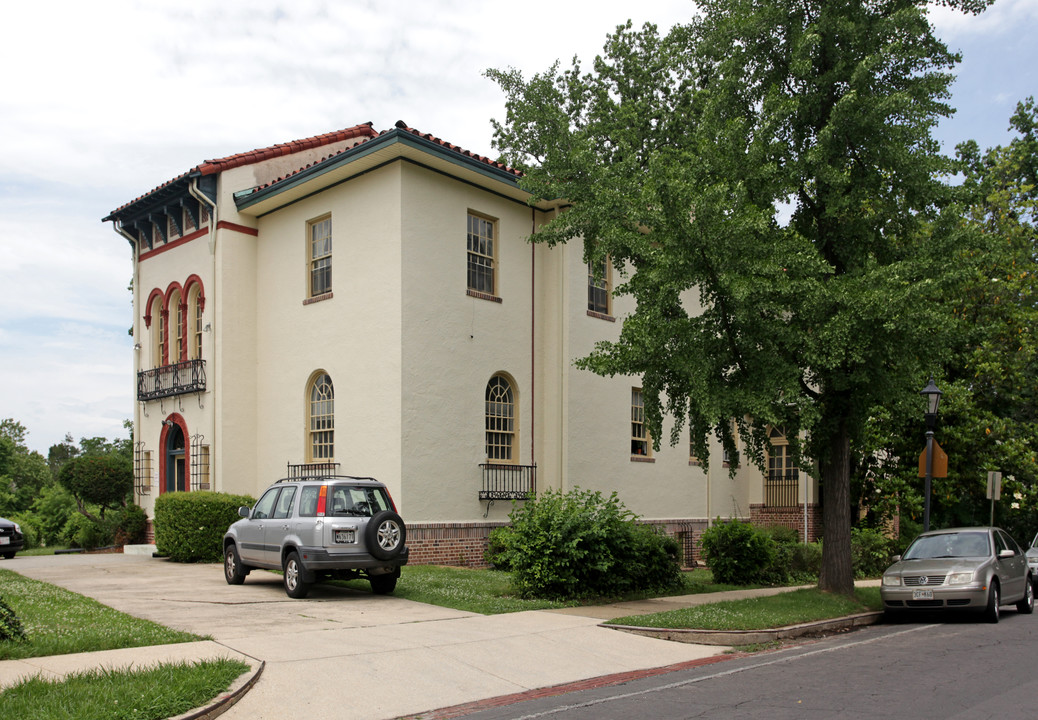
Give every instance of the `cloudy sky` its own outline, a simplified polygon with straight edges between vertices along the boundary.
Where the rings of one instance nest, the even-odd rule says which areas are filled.
[[[528,75],[575,54],[588,61],[600,50],[607,33],[629,18],[667,28],[690,17],[692,4],[670,0],[576,2],[537,0],[515,3],[468,0],[381,1],[141,0],[7,2],[0,34],[0,276],[0,418],[13,417],[28,428],[28,446],[43,453],[70,432],[74,437],[124,437],[123,420],[132,417],[134,397],[129,281],[132,275],[130,245],[100,220],[107,213],[203,161],[371,121],[379,131],[399,121],[476,152],[492,156],[490,118],[504,118],[501,92],[481,74],[485,68],[515,66]],[[1007,121],[1019,99],[1038,94],[1038,0],[1001,0],[976,19],[940,9],[932,14],[939,36],[963,55],[952,102],[959,112],[937,134],[949,152],[962,139],[975,138],[983,148],[1008,141]]]

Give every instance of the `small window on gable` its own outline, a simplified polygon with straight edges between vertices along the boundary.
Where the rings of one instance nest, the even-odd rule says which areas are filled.
[[[332,292],[332,225],[331,216],[308,223],[309,269],[309,297],[315,297]]]
[[[606,257],[598,261],[588,261],[588,311],[597,315],[612,316],[611,299],[611,285],[610,276],[611,266]]]
[[[632,388],[631,399],[631,456],[650,457],[651,446],[649,434],[647,428],[645,414],[643,393],[641,388]]]
[[[469,212],[467,219],[467,287],[470,292],[491,296],[495,296],[496,284],[495,274],[496,270],[495,249],[496,221]]]

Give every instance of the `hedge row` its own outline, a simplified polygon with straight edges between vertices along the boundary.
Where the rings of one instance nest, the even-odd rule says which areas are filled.
[[[158,553],[178,562],[219,562],[222,557],[222,539],[229,526],[239,519],[238,510],[240,506],[253,506],[257,500],[247,495],[235,495],[206,491],[165,493],[156,499],[154,524],[156,548]]]

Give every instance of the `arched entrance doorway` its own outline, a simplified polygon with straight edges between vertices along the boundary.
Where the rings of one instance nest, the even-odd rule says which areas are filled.
[[[185,438],[182,428],[174,422],[169,428],[166,438],[165,460],[166,464],[166,475],[165,492],[187,491],[186,457],[185,448]]]

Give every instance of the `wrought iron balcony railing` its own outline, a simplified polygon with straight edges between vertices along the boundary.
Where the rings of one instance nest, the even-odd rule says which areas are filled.
[[[486,463],[480,465],[483,477],[483,486],[479,493],[479,500],[485,500],[528,499],[534,497],[536,489],[536,465],[514,465]]]
[[[205,360],[198,359],[181,362],[157,368],[140,371],[138,375],[138,383],[137,396],[138,401],[144,401],[196,392],[203,392],[206,388]]]
[[[299,464],[287,463],[287,473],[286,478],[290,480],[299,480],[322,477],[337,474],[340,464],[336,462],[318,462],[314,463],[305,463]]]
[[[783,473],[769,473],[764,482],[764,505],[774,507],[791,507],[799,505],[799,490],[800,482],[798,469]]]

